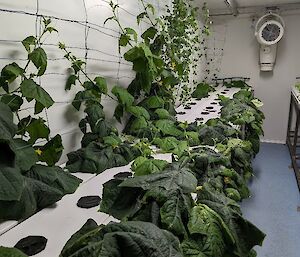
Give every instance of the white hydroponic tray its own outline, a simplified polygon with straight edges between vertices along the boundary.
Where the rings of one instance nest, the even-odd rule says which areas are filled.
[[[191,105],[191,109],[184,109],[184,106],[181,106],[176,109],[177,112],[185,112],[185,114],[181,115],[177,115],[177,119],[182,122],[186,121],[190,123],[196,121],[196,118],[203,118],[202,122],[205,123],[207,120],[220,117],[221,106],[220,105],[218,100],[217,100],[219,95],[223,95],[232,98],[234,94],[238,92],[241,89],[235,88],[227,88],[223,86],[218,86],[214,92],[210,93],[209,97],[202,99],[199,102],[195,99],[191,99],[190,103],[191,102],[197,103],[195,105]],[[214,109],[209,109],[212,108]]]
[[[45,236],[48,240],[46,250],[34,256],[39,257],[58,257],[63,247],[69,238],[90,218],[94,219],[99,224],[106,224],[115,219],[114,218],[98,211],[99,207],[88,209],[78,208],[76,204],[79,199],[84,196],[95,195],[102,195],[103,184],[113,178],[117,173],[130,171],[130,165],[110,169],[98,175],[81,173],[74,174],[84,180],[74,194],[65,196],[53,206],[42,210],[26,220],[21,222],[15,221],[8,221],[0,224],[0,246],[12,247],[21,239],[30,235]],[[229,89],[225,87],[217,87],[215,92],[211,92],[210,96],[199,101],[192,99],[191,102],[195,102],[195,105],[191,105],[191,109],[186,109],[182,106],[177,108],[176,112],[185,112],[185,114],[177,115],[177,119],[180,121],[194,122],[197,118],[203,118],[202,123],[210,119],[219,117],[221,108],[217,100],[219,94],[231,97],[240,90],[235,88]],[[163,159],[171,162],[171,154],[159,154],[154,156],[156,159]],[[213,109],[207,109],[207,107],[213,107]],[[202,114],[206,112],[209,114]],[[215,102],[218,104],[213,104]]]
[[[82,196],[97,195],[102,196],[103,184],[113,178],[113,176],[121,172],[130,172],[130,165],[109,169],[98,175],[92,177],[88,180],[82,183],[75,193],[71,195],[67,195],[53,206],[44,209],[34,215],[30,218],[20,223],[16,226],[2,235],[0,238],[0,246],[13,247],[20,239],[32,235],[45,236],[48,240],[45,250],[34,256],[39,257],[58,257],[63,247],[69,238],[90,218],[94,219],[99,224],[106,224],[116,219],[106,214],[98,211],[99,207],[84,209],[77,207],[77,202]],[[159,154],[154,156],[155,158],[162,159],[171,162],[171,154]]]

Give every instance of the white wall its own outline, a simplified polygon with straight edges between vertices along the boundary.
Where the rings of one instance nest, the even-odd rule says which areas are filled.
[[[290,98],[290,87],[295,84],[295,78],[300,75],[300,14],[283,15],[286,25],[286,34],[279,44],[278,51],[277,62],[273,72],[269,73],[261,73],[258,65],[259,57],[259,46],[254,36],[254,31],[252,19],[248,17],[230,18],[215,19],[215,26],[226,26],[226,32],[224,49],[220,72],[219,76],[223,77],[238,76],[251,77],[250,83],[253,87],[255,91],[255,95],[264,102],[263,112],[267,116],[264,125],[265,135],[264,140],[275,142],[285,142]]]
[[[120,57],[118,51],[119,28],[111,21],[104,27],[103,23],[106,18],[111,16],[111,10],[108,4],[110,0],[50,0],[29,0],[25,1],[13,0],[1,0],[0,7],[9,11],[0,11],[0,68],[14,61],[23,66],[25,65],[26,54],[20,42],[29,35],[35,35],[39,27],[39,20],[36,24],[36,16],[17,12],[25,12],[32,14],[38,13],[44,15],[54,16],[58,18],[52,20],[54,27],[58,29],[59,35],[52,34],[45,43],[56,44],[60,41],[74,48],[70,49],[76,56],[85,59],[85,43],[89,49],[87,70],[93,78],[95,75],[106,77],[110,87],[118,83],[126,88],[135,75],[131,70],[131,65]],[[77,90],[66,92],[64,87],[67,76],[67,67],[71,66],[63,57],[63,53],[55,46],[44,46],[49,58],[48,69],[41,80],[41,84],[52,97],[56,103],[50,109],[43,113],[44,117],[48,120],[52,135],[61,134],[65,149],[60,164],[66,161],[66,153],[79,148],[82,134],[77,126],[83,114],[77,112],[70,104]],[[121,22],[127,26],[136,27],[136,17],[142,10],[138,0],[119,0]],[[109,99],[103,99],[103,105],[108,117],[112,117],[115,103]],[[160,1],[156,0],[146,1],[152,3],[159,11],[163,12],[164,4],[169,2],[169,0]],[[27,104],[21,116],[26,116],[33,113],[32,104]],[[86,30],[84,25],[86,20],[90,22],[90,29]],[[69,19],[78,21],[74,23],[58,19]]]

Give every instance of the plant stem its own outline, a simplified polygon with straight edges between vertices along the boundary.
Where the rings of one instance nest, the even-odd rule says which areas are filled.
[[[119,27],[122,32],[122,34],[126,34],[126,31],[125,30],[120,23],[118,16],[116,13],[116,9],[120,7],[117,5],[113,5],[113,1],[110,2],[112,3],[111,6],[112,10],[114,19],[118,25]],[[132,47],[133,47],[132,43],[130,41],[132,40],[130,39],[131,40],[127,43]]]
[[[145,4],[143,0],[140,0],[142,4],[146,14],[146,16],[150,22],[153,27],[155,26],[154,22],[153,22],[148,13],[147,8],[145,5]]]
[[[65,48],[63,49],[69,57],[69,59],[72,63],[74,65],[79,69],[90,82],[94,84],[95,83],[88,75],[76,62],[76,58],[74,56],[70,55],[70,51],[69,53]],[[117,102],[118,102],[117,100],[110,95],[108,94],[106,94],[108,97]],[[78,80],[83,87],[83,84],[78,77]]]

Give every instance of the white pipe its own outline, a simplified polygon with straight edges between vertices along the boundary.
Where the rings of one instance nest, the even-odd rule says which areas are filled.
[[[267,11],[269,6],[265,5],[261,5],[259,6],[243,7],[239,7],[237,8],[238,14],[258,14],[256,13]],[[291,11],[295,11],[300,9],[300,3],[292,3],[290,4],[278,4],[275,6],[279,9],[281,13]],[[233,14],[232,10],[230,13],[226,11],[228,10],[222,9],[211,9],[210,12],[210,16],[214,17],[215,16],[228,16],[233,15]],[[225,0],[224,0],[226,4],[227,4],[227,0]]]

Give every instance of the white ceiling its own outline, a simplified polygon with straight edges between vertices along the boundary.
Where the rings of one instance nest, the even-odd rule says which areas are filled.
[[[238,7],[244,7],[263,6],[274,6],[282,4],[296,3],[300,3],[300,0],[236,0]],[[202,6],[204,2],[206,2],[210,10],[219,9],[219,10],[222,9],[228,8],[227,7],[224,0],[195,0],[198,6]]]

